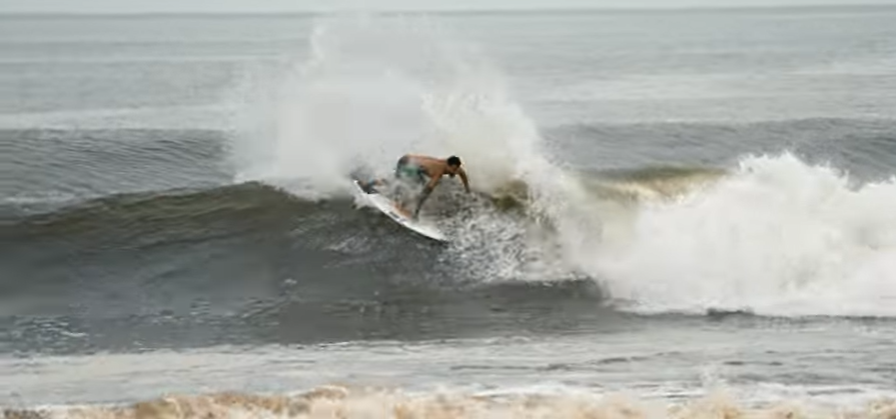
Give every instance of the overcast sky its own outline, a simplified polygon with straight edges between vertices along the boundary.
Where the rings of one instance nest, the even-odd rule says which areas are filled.
[[[263,12],[361,10],[425,10],[513,9],[612,8],[696,7],[779,6],[883,4],[896,4],[896,0],[0,0],[0,13],[22,12],[111,13],[176,12]]]

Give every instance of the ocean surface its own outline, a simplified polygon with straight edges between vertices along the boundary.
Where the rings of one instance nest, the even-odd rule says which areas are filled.
[[[0,16],[0,405],[6,418],[338,417],[343,418],[891,418],[896,417],[896,23],[896,7],[786,9],[522,12],[366,15]],[[474,191],[467,196],[457,180],[445,178],[421,214],[453,238],[445,245],[415,235],[356,199],[350,177],[388,174],[399,156],[408,153],[461,156]]]

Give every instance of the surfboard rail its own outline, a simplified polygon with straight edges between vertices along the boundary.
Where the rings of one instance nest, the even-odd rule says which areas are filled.
[[[354,185],[360,195],[375,208],[390,218],[397,223],[408,229],[428,238],[442,242],[448,242],[447,237],[435,226],[423,221],[415,220],[390,199],[378,193],[374,192],[369,193],[364,190],[358,180],[353,180]]]

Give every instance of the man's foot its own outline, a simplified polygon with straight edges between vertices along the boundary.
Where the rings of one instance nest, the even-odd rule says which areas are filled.
[[[412,218],[412,213],[406,209],[400,204],[396,203],[394,203],[394,207],[397,211],[399,213],[404,217],[407,218]]]

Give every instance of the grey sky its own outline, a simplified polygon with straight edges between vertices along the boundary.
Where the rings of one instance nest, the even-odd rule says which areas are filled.
[[[114,13],[171,12],[270,12],[303,11],[365,10],[460,10],[483,9],[599,8],[701,7],[774,6],[885,4],[896,4],[896,0],[1,0],[0,13],[20,12]]]

